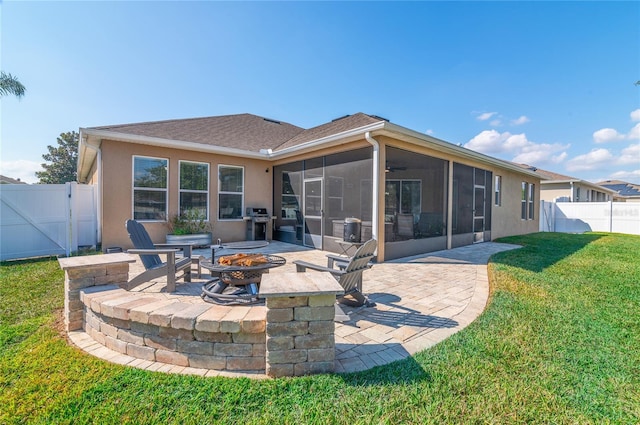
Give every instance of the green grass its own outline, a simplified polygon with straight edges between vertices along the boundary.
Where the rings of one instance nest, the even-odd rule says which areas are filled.
[[[102,362],[68,345],[58,330],[62,298],[63,274],[54,260],[2,264],[0,287],[0,423],[94,423],[99,424],[164,423],[344,423],[348,424],[449,423],[640,424],[640,237],[615,234],[572,235],[547,233],[503,239],[525,247],[493,256],[489,267],[492,291],[489,307],[472,325],[442,343],[407,360],[355,374],[265,380],[205,378],[147,372]]]

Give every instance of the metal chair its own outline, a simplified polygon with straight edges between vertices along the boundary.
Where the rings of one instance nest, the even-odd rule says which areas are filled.
[[[344,268],[338,269],[317,265],[303,261],[297,260],[292,262],[296,265],[297,272],[303,272],[307,269],[318,271],[331,273],[345,290],[345,294],[338,299],[343,304],[358,306],[375,306],[375,303],[369,300],[362,292],[362,277],[363,271],[371,267],[370,262],[374,256],[375,251],[377,247],[377,240],[371,239],[358,248],[353,257],[344,259],[348,262]],[[337,263],[336,258],[329,257],[330,264]]]
[[[133,254],[139,254],[142,262],[146,270],[127,283],[127,289],[131,289],[143,283],[157,278],[166,276],[167,280],[167,292],[174,292],[176,284],[176,276],[178,272],[183,272],[182,276],[185,282],[191,282],[191,270],[192,260],[191,255],[192,245],[158,244],[154,244],[144,226],[135,220],[126,220],[126,228],[134,247],[126,252]],[[183,251],[183,257],[176,259],[176,252]],[[166,254],[167,258],[166,262],[162,261],[159,254]]]

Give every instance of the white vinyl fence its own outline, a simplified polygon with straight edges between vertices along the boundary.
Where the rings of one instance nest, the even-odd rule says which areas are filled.
[[[580,233],[588,231],[622,233],[640,235],[640,203],[632,202],[551,202],[541,201],[540,216],[540,231],[572,233]]]
[[[5,260],[53,255],[68,255],[78,250],[79,246],[97,246],[97,224],[96,191],[94,186],[67,183],[59,185],[36,185],[6,184],[0,185],[0,260]]]

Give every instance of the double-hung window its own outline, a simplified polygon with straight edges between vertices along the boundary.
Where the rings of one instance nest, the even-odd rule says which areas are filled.
[[[522,182],[521,210],[521,219],[526,220],[534,220],[534,204],[535,184],[524,182]]]
[[[184,214],[188,211],[197,211],[199,217],[203,217],[208,221],[208,202],[209,192],[208,188],[209,178],[209,164],[205,163],[185,161],[179,161],[179,180],[180,184],[179,191],[179,208],[180,214]]]
[[[494,203],[495,201],[495,206],[501,206],[502,184],[502,180],[501,176],[497,175],[495,177],[495,198]]]
[[[218,170],[218,202],[219,208],[218,217],[222,220],[226,220],[242,219],[243,215],[244,193],[244,167],[224,165],[219,165]]]
[[[137,220],[162,221],[166,220],[167,214],[168,188],[168,159],[138,156],[133,156],[133,218]]]

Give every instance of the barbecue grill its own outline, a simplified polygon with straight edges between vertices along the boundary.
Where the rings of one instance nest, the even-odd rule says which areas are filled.
[[[245,220],[247,220],[246,239],[251,241],[260,240],[267,240],[267,227],[271,219],[266,208],[247,208]]]

